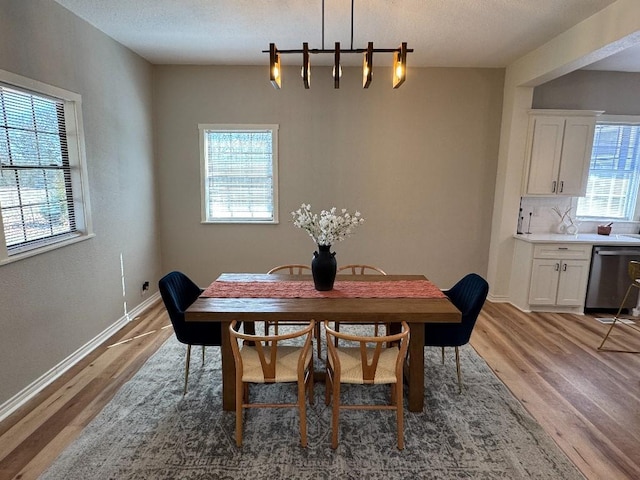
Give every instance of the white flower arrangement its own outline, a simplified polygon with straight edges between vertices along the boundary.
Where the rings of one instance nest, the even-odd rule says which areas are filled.
[[[337,208],[333,207],[329,210],[322,210],[319,215],[312,212],[310,204],[303,203],[299,209],[291,213],[294,218],[293,222],[296,227],[304,229],[319,246],[326,246],[343,240],[352,234],[353,230],[364,221],[359,210],[351,215],[346,209],[342,209],[340,215],[336,214]]]

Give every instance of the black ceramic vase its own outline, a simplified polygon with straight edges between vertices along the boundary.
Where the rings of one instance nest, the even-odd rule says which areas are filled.
[[[331,253],[330,251],[331,245],[318,245],[318,251],[314,251],[314,256],[311,263],[311,266],[315,289],[319,291],[329,291],[333,289],[335,279],[337,270],[337,262],[335,258],[335,252]]]

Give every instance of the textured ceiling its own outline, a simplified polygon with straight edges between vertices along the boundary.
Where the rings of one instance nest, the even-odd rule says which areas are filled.
[[[281,49],[300,49],[305,40],[311,48],[322,48],[322,0],[55,0],[60,4],[154,64],[210,64],[249,65],[264,64],[268,54],[262,53],[272,41]],[[408,57],[411,66],[503,67],[610,4],[615,0],[358,0],[354,3],[353,28],[353,48],[361,48],[373,40],[375,48],[396,48],[402,41],[415,51]],[[351,0],[325,0],[324,46],[329,50],[338,40],[343,48],[351,48]],[[357,65],[361,63],[360,55],[345,55],[342,60],[344,65]],[[313,64],[332,64],[332,55],[314,55]],[[391,64],[391,55],[375,56],[377,64]],[[638,70],[613,63],[611,58],[607,69]],[[301,62],[296,56],[284,56],[282,64]],[[634,56],[632,64],[640,64]]]

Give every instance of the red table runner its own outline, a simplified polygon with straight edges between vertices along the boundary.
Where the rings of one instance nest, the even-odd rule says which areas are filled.
[[[333,291],[315,291],[313,281],[222,281],[216,280],[201,295],[202,297],[221,298],[444,298],[445,296],[437,286],[427,280],[378,281],[374,282],[362,281],[335,281]]]

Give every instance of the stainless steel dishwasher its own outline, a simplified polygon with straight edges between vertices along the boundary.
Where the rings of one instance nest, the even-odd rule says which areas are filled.
[[[618,309],[631,282],[627,274],[629,261],[633,260],[640,261],[640,246],[594,246],[593,251],[585,304],[585,309]],[[638,290],[634,289],[625,303],[625,308],[630,309],[635,308],[638,302]]]

